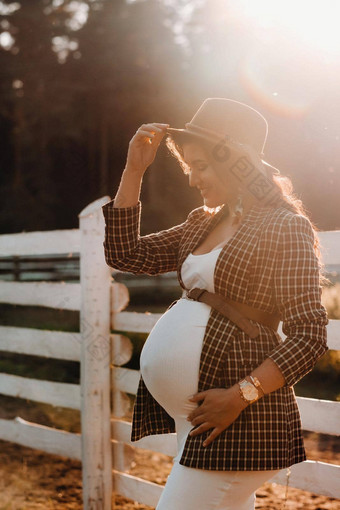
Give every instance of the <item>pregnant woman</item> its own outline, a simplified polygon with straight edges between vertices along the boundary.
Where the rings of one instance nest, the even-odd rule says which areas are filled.
[[[105,229],[104,251],[107,264],[113,268],[137,274],[155,275],[176,270],[183,292],[182,297],[172,304],[155,324],[143,348],[140,359],[141,375],[134,409],[131,440],[136,441],[147,435],[177,432],[178,450],[171,471],[156,510],[254,510],[256,489],[282,469],[306,460],[299,413],[293,387],[314,365],[327,349],[326,335],[327,313],[321,302],[321,288],[324,278],[316,230],[293,191],[290,180],[262,159],[267,133],[267,122],[261,114],[245,104],[222,98],[207,98],[184,129],[175,129],[160,123],[143,124],[130,141],[126,165],[116,197],[103,206]],[[140,236],[141,203],[139,197],[143,175],[154,159],[159,145],[167,132],[166,145],[188,176],[190,187],[198,187],[205,204],[191,211],[184,223],[156,233]],[[281,319],[286,337],[283,342],[276,329]]]

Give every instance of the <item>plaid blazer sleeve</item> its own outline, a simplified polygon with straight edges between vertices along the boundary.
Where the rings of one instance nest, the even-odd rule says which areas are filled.
[[[155,275],[177,270],[178,250],[179,244],[186,225],[190,220],[195,210],[191,211],[188,216],[186,221],[169,229],[150,234],[144,236],[140,236],[140,229],[141,209],[142,205],[140,201],[135,205],[127,207],[118,208],[113,205],[114,199],[102,206],[105,222],[105,238],[103,244],[106,263],[112,268],[127,272],[131,272],[135,274],[142,274]]]
[[[326,310],[321,303],[321,294],[319,266],[314,250],[314,231],[308,218],[295,213],[280,233],[280,245],[277,255],[274,273],[274,295],[278,309],[281,315],[282,325],[282,331],[288,337],[268,355],[280,368],[285,378],[287,386],[292,386],[311,370],[317,361],[327,350],[327,338],[326,325],[329,323]]]

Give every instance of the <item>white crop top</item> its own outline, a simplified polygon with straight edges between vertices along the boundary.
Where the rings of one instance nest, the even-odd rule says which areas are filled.
[[[214,274],[216,262],[221,250],[222,250],[223,246],[215,248],[211,251],[203,254],[195,255],[190,253],[184,261],[181,268],[181,275],[183,282],[188,290],[196,287],[203,288],[211,292],[215,292],[214,283]],[[182,294],[186,294],[184,290]]]

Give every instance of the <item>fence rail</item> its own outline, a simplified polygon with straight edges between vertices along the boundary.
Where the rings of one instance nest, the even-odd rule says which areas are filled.
[[[156,506],[164,487],[126,473],[135,450],[141,448],[173,456],[177,454],[176,434],[165,434],[146,437],[134,443],[130,442],[131,422],[123,421],[130,404],[129,395],[136,395],[140,372],[123,367],[132,358],[133,346],[126,333],[149,333],[162,314],[158,313],[141,313],[124,311],[129,302],[129,292],[125,285],[111,279],[111,269],[106,265],[103,255],[104,223],[101,208],[111,197],[103,197],[86,207],[79,215],[80,229],[0,235],[0,256],[19,256],[80,253],[80,283],[0,281],[0,302],[14,304],[80,311],[80,332],[53,331],[6,326],[0,326],[0,351],[81,362],[81,384],[59,383],[0,373],[0,393],[81,411],[82,434],[76,434],[32,423],[22,419],[0,420],[0,439],[80,460],[83,465],[83,497],[85,510],[94,508],[108,510],[112,508],[111,488],[122,495],[147,505]],[[307,460],[292,467],[290,486],[336,498],[340,498],[340,466]],[[340,435],[340,402],[297,397],[303,429],[319,433]],[[320,232],[325,264],[339,264],[340,231]],[[331,349],[340,350],[340,320],[330,320],[328,327],[328,344]],[[286,475],[284,470],[271,480],[285,485]],[[278,334],[282,335],[281,323]]]

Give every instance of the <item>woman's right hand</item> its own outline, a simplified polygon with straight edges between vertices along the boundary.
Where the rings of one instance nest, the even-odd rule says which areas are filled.
[[[153,162],[160,143],[166,133],[166,129],[170,124],[154,123],[149,123],[147,124],[142,124],[138,129],[129,143],[129,147],[127,156],[126,167],[125,167],[128,171],[140,173],[140,175],[143,175],[148,167]]]

